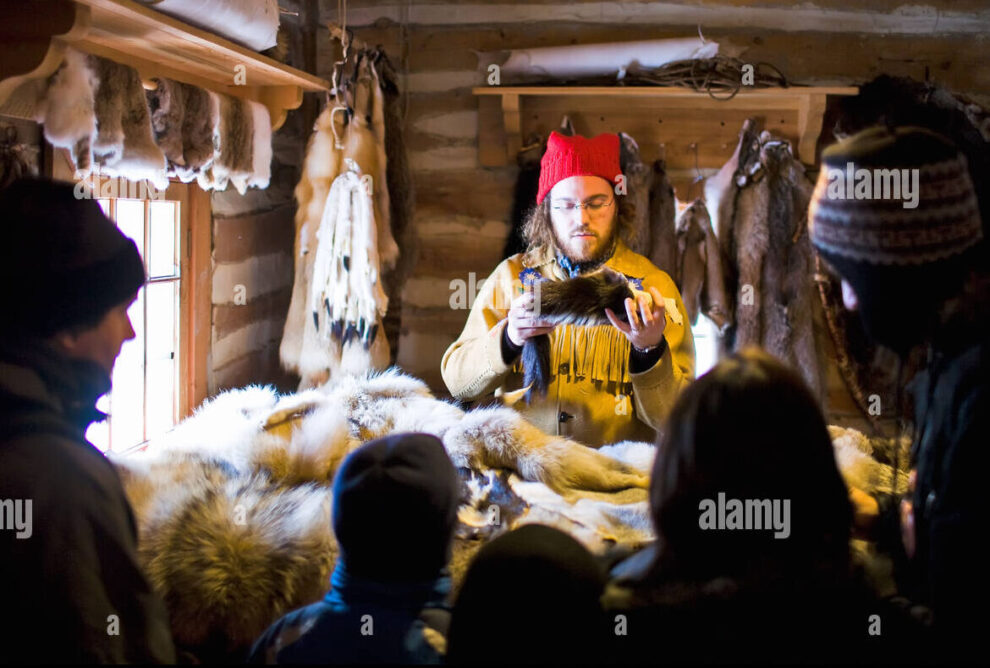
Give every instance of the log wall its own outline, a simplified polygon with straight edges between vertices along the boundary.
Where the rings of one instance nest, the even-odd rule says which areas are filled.
[[[347,23],[364,42],[383,45],[401,75],[406,99],[406,135],[416,192],[416,222],[421,249],[415,272],[403,289],[402,329],[397,363],[443,393],[438,363],[444,350],[459,334],[467,314],[456,297],[456,289],[468,289],[489,274],[499,260],[506,235],[516,168],[480,168],[477,155],[477,101],[469,89],[485,83],[476,52],[514,48],[694,36],[701,26],[705,38],[742,49],[745,62],[772,62],[793,81],[812,84],[858,85],[884,73],[930,79],[985,103],[990,102],[990,70],[984,66],[990,31],[990,10],[979,0],[942,1],[909,6],[895,0],[872,1],[866,11],[854,0],[824,0],[798,5],[781,1],[714,0],[707,2],[578,2],[504,0],[498,3],[353,0],[348,2]],[[855,418],[855,411],[835,369],[829,375],[829,408],[835,419]],[[338,50],[324,29],[317,32],[316,74],[328,78]],[[336,1],[320,0],[320,20],[339,22]]]

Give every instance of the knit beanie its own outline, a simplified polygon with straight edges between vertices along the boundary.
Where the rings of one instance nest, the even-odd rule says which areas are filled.
[[[963,155],[945,138],[927,129],[912,127],[895,128],[877,127],[862,131],[823,151],[822,166],[809,207],[810,238],[818,253],[854,288],[865,330],[872,340],[903,354],[924,336],[922,324],[960,285],[968,265],[967,254],[982,238],[982,229],[976,196]]]
[[[73,327],[94,325],[113,307],[129,300],[145,281],[144,263],[134,242],[119,231],[94,199],[77,199],[72,185],[37,179],[22,179],[0,192],[0,214],[3,220],[5,242],[0,249],[0,281],[4,286],[0,300],[0,311],[4,318],[3,336],[11,338],[44,338]]]
[[[380,581],[414,581],[436,577],[447,562],[461,494],[459,477],[440,440],[431,435],[410,433],[392,435],[369,442],[351,453],[343,462],[334,480],[332,522],[343,562],[350,574]]]
[[[541,203],[552,188],[559,182],[572,176],[597,176],[614,184],[621,173],[620,158],[620,141],[617,134],[603,133],[589,139],[579,135],[565,136],[553,130],[549,138],[546,150],[542,158],[536,204]]]

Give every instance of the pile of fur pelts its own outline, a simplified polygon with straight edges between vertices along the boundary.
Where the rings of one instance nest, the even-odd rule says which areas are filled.
[[[491,407],[465,412],[454,405],[434,398],[421,381],[392,370],[364,377],[342,376],[318,388],[281,397],[265,386],[231,390],[209,400],[171,432],[139,453],[109,456],[119,471],[138,523],[139,559],[154,588],[166,600],[176,644],[202,661],[238,660],[267,625],[286,612],[319,599],[326,592],[337,551],[331,527],[331,483],[343,458],[362,443],[391,433],[426,432],[440,438],[465,483],[450,567],[456,588],[477,549],[487,540],[514,527],[533,522],[559,527],[596,553],[612,560],[638,549],[654,538],[646,489],[656,450],[651,444],[625,442],[593,450],[573,441],[541,432],[508,407]],[[830,427],[837,459],[846,481],[869,492],[890,490],[894,442],[870,440],[854,430]],[[388,531],[385,525],[368,531]]]
[[[248,187],[268,188],[272,160],[271,121],[267,108],[255,102],[213,92],[165,78],[153,79],[157,87],[146,92],[137,70],[123,64],[68,48],[62,66],[49,80],[38,108],[37,121],[44,125],[45,138],[54,146],[70,149],[78,178],[85,178],[93,172],[135,180],[148,179],[157,189],[167,188],[169,176],[188,182],[196,180],[203,189],[225,189],[230,182],[242,195]]]
[[[318,118],[308,144],[302,177],[295,191],[298,207],[296,216],[295,281],[280,348],[281,364],[301,377],[300,390],[319,385],[338,372],[358,374],[388,368],[392,355],[389,342],[398,338],[398,289],[409,266],[411,195],[394,76],[382,50],[359,51],[340,99],[328,104]],[[405,260],[400,260],[399,239],[403,245]]]
[[[330,520],[330,484],[344,456],[365,441],[396,432],[425,432],[438,436],[466,482],[451,571],[458,582],[475,550],[491,536],[527,521],[555,524],[572,532],[599,553],[620,540],[633,548],[651,537],[646,497],[650,446],[617,446],[611,456],[560,437],[546,435],[505,406],[467,411],[432,397],[422,381],[391,371],[365,378],[343,376],[319,388],[280,397],[270,388],[252,387],[226,392],[207,402],[171,432],[139,454],[112,456],[136,515],[139,532],[139,558],[152,584],[168,605],[174,637],[180,646],[205,661],[236,657],[279,615],[323,596],[336,555]],[[385,525],[368,531],[388,531]]]

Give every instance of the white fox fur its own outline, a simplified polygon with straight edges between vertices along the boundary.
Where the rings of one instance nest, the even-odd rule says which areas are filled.
[[[96,118],[94,108],[94,96],[99,83],[96,73],[90,66],[87,55],[67,46],[62,66],[51,78],[39,105],[36,121],[43,124],[45,137],[53,146],[69,149],[78,174],[83,179],[91,173],[93,157],[91,141],[96,132]]]
[[[226,392],[204,403],[196,413],[142,453],[109,456],[117,467],[138,522],[140,558],[153,586],[166,600],[177,645],[204,660],[229,660],[247,649],[260,632],[283,613],[316,600],[325,592],[337,550],[330,526],[330,483],[343,458],[364,442],[387,434],[414,431],[436,434],[457,466],[468,473],[450,567],[457,583],[484,540],[521,524],[537,521],[567,530],[598,554],[628,551],[653,537],[646,490],[655,449],[651,444],[626,442],[594,450],[538,430],[509,408],[493,407],[466,412],[450,403],[435,399],[422,381],[395,370],[359,377],[341,374],[321,387],[281,397],[272,388],[254,386]],[[861,455],[870,443],[856,431],[831,428],[840,464],[851,451]],[[881,477],[851,473],[843,463],[843,475],[866,486]]]

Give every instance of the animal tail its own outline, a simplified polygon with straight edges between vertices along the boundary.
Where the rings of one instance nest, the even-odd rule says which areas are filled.
[[[549,387],[550,375],[550,339],[548,334],[543,334],[526,340],[523,346],[522,355],[522,364],[524,371],[524,385],[530,388],[524,396],[527,403],[531,401],[535,392],[540,397],[545,396]]]

